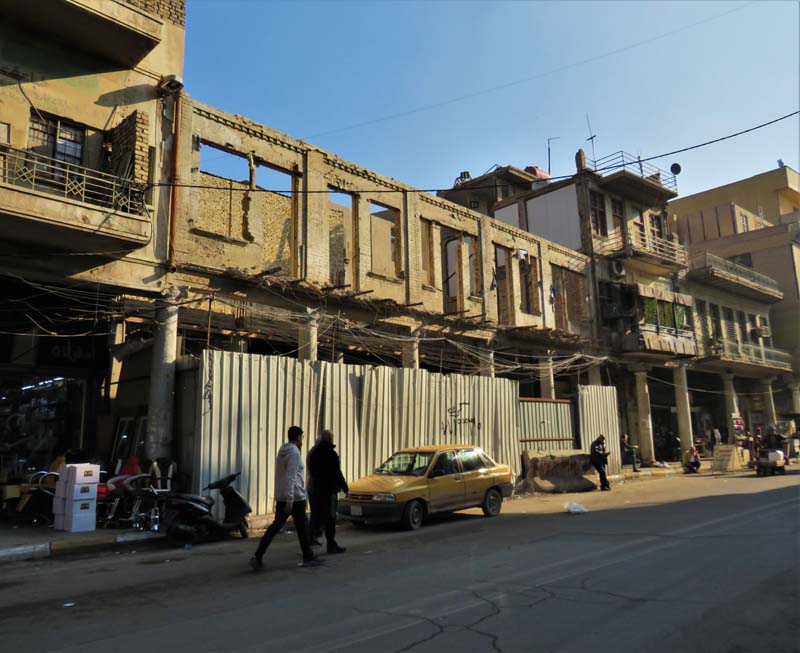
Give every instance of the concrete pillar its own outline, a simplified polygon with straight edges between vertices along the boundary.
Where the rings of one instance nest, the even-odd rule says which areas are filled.
[[[725,413],[726,427],[728,435],[728,443],[735,443],[733,415],[740,415],[738,400],[735,389],[734,382],[734,375],[730,373],[721,374],[723,380],[725,399]]]
[[[173,297],[158,302],[155,315],[155,332],[152,346],[147,431],[145,447],[146,457],[152,460],[162,457],[172,457],[175,370],[177,354],[178,308]]]
[[[800,413],[800,383],[790,383],[789,387],[791,394],[791,413]]]
[[[675,388],[675,396],[677,412],[678,430],[681,446],[681,448],[684,452],[693,446],[690,404],[687,378],[686,363],[679,361],[673,369],[673,381]]]
[[[654,453],[653,434],[649,393],[647,381],[647,369],[634,369],[636,384],[636,393],[638,436],[638,441],[643,463],[648,464],[654,462]]]
[[[764,411],[768,426],[773,425],[777,422],[777,416],[773,396],[772,385],[773,379],[771,378],[760,380],[763,397]]]
[[[545,369],[541,372],[540,376],[541,394],[542,398],[551,399],[555,399],[555,384],[551,357],[547,357],[539,360],[545,365]]]
[[[494,357],[494,351],[489,351],[481,354],[480,367],[480,376],[495,378]]]
[[[402,345],[402,368],[419,369],[419,340],[415,338],[411,340],[404,341]]]
[[[317,360],[318,330],[318,322],[316,318],[311,318],[307,324],[302,324],[298,326],[298,359],[313,362]]]
[[[599,366],[595,366],[588,369],[588,381],[589,385],[603,385],[602,378],[602,370]]]

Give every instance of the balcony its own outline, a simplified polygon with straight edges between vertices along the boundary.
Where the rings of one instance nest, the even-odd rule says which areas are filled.
[[[719,287],[732,292],[760,301],[773,303],[779,301],[783,298],[783,293],[774,279],[748,268],[705,251],[692,256],[689,261],[688,279]]]
[[[702,348],[701,360],[706,368],[712,371],[729,371],[746,376],[764,376],[780,371],[792,371],[792,358],[789,352],[753,343],[740,343],[725,339],[713,338],[706,341]]]
[[[696,355],[697,349],[694,334],[691,330],[661,327],[648,324],[639,324],[639,332],[623,334],[612,339],[612,346],[625,354],[645,354],[655,358],[661,358],[664,354],[674,357],[692,357]]]
[[[628,198],[646,206],[654,206],[663,204],[671,199],[677,197],[677,184],[675,176],[623,151],[620,151],[597,160],[587,159],[587,165],[603,178],[600,185],[610,192]]]
[[[660,237],[645,229],[637,228],[635,223],[629,223],[627,234],[617,231],[607,237],[594,235],[594,252],[599,255],[613,257],[623,257],[641,261],[653,274],[668,274],[685,269],[688,262],[687,248],[675,240]]]
[[[117,0],[107,0],[103,2],[93,2],[85,0],[3,0],[4,18],[14,19],[49,35],[57,37],[59,41],[80,51],[98,56],[108,61],[131,68],[138,63],[161,42],[162,23],[159,19],[128,4]]]
[[[140,247],[150,241],[151,222],[144,215],[143,186],[109,174],[0,144],[0,229],[6,239],[45,245],[53,249],[99,252],[126,247]]]

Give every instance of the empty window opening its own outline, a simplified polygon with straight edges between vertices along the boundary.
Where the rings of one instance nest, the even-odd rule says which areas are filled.
[[[468,292],[470,297],[478,297],[482,296],[481,279],[481,258],[479,245],[477,237],[470,235],[464,235],[464,241],[468,258],[469,276],[469,281]]]
[[[250,189],[251,173],[247,158],[202,142],[201,146],[197,184],[201,186],[199,193],[198,209],[191,227],[199,232],[218,235],[238,240],[245,239],[244,211],[249,201],[249,193],[245,192]]]
[[[356,258],[354,203],[352,195],[331,187],[328,194],[329,248],[329,279],[332,286],[349,286],[354,287],[354,280],[358,277],[355,270]]]
[[[390,277],[400,277],[402,270],[400,236],[399,230],[400,214],[398,210],[378,203],[370,201],[371,272]]]
[[[266,165],[258,161],[255,170],[255,184],[257,192],[252,196],[251,215],[261,217],[262,257],[263,269],[274,269],[276,274],[296,276],[297,272],[295,264],[296,258],[294,254],[297,250],[296,231],[298,208],[298,199],[297,186],[299,179],[298,175],[282,169]]]
[[[443,227],[441,232],[442,246],[442,270],[444,305],[444,313],[452,313],[458,311],[459,301],[459,290],[461,275],[459,271],[461,237],[460,233]]]
[[[421,283],[430,286],[435,286],[433,243],[434,239],[433,232],[433,223],[425,219],[420,219],[420,245],[421,267]]]
[[[524,313],[532,315],[541,315],[539,279],[538,270],[538,263],[537,258],[526,256],[519,261],[520,271],[521,302],[520,308]]]
[[[552,281],[550,298],[554,311],[556,328],[560,330],[569,331],[571,322],[580,322],[588,319],[587,300],[585,281],[583,274],[563,267],[551,264],[551,271]]]
[[[492,283],[496,290],[497,298],[498,320],[499,324],[511,324],[511,281],[510,274],[511,252],[508,248],[495,245],[495,271]]]

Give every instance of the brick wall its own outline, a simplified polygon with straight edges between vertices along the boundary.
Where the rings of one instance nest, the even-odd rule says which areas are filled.
[[[181,27],[185,27],[186,4],[186,0],[125,0],[126,3],[140,9],[156,15],[163,19]]]
[[[110,159],[111,173],[124,178],[130,178],[138,183],[147,184],[149,175],[149,115],[137,110],[128,115],[121,123],[109,132],[112,148]]]

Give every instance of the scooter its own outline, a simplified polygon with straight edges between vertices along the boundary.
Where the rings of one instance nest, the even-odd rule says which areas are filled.
[[[247,538],[249,528],[246,516],[253,511],[246,500],[232,485],[241,473],[237,472],[209,484],[202,490],[220,490],[225,510],[223,521],[217,519],[211,514],[215,501],[210,496],[172,493],[159,497],[159,510],[161,517],[160,529],[166,533],[168,543],[174,546],[178,546],[219,539],[237,531],[242,538]]]

